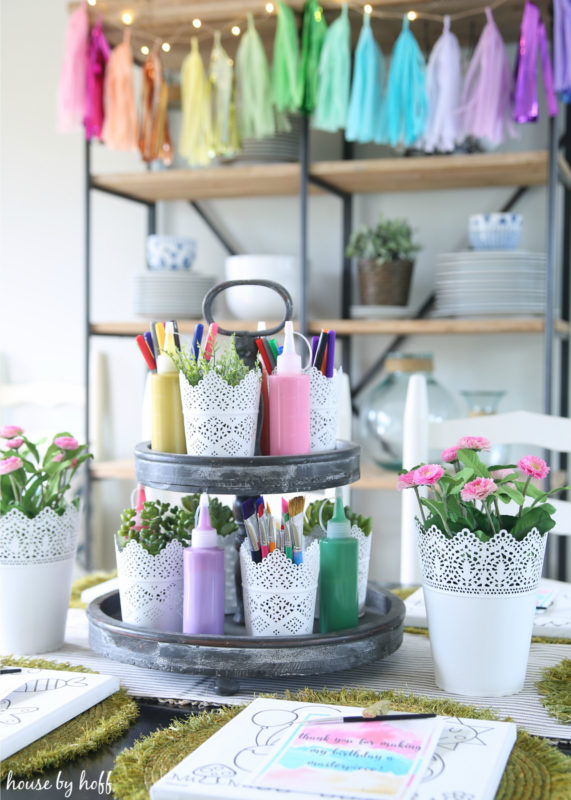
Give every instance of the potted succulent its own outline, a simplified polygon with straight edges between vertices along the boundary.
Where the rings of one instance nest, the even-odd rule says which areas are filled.
[[[402,306],[407,304],[412,275],[414,255],[421,249],[419,245],[413,242],[413,231],[408,222],[402,219],[385,220],[381,218],[375,227],[364,227],[352,233],[346,251],[346,256],[358,258],[358,267],[361,301],[365,305],[389,305]]]
[[[182,631],[183,571],[183,549],[191,544],[191,534],[194,524],[199,494],[181,497],[180,506],[154,500],[145,502],[139,514],[134,507],[125,509],[121,516],[121,525],[116,535],[116,550],[122,617],[123,621],[150,629],[177,632]],[[209,503],[212,524],[220,536],[228,538],[237,528],[231,510],[214,498],[210,498]]]
[[[363,615],[365,606],[372,536],[372,518],[359,515],[348,506],[344,506],[345,515],[351,526],[351,537],[358,539],[358,591],[359,615]],[[326,533],[327,522],[333,517],[334,503],[330,500],[320,500],[309,504],[306,509],[303,524],[304,546],[308,546],[313,540],[322,538]],[[318,615],[320,603],[316,602],[316,615]]]
[[[233,335],[227,347],[221,350],[216,347],[212,353],[199,350],[198,355],[184,347],[172,356],[179,374],[187,451],[188,455],[213,456],[248,457],[254,455],[261,384],[261,372],[257,367],[250,369],[238,356]]]
[[[57,434],[41,456],[39,444],[29,440],[20,426],[6,425],[0,428],[0,654],[31,654],[57,650],[63,643],[80,520],[79,497],[68,499],[71,479],[84,461],[90,457],[86,448],[67,432]]]
[[[415,490],[419,501],[418,544],[430,639],[437,686],[452,693],[477,696],[499,696],[520,692],[525,678],[536,600],[536,591],[541,574],[547,533],[554,525],[554,507],[547,502],[549,495],[566,488],[545,492],[531,482],[533,478],[544,479],[550,469],[540,457],[526,456],[515,465],[486,467],[477,453],[490,450],[490,443],[483,437],[462,437],[456,445],[442,452],[443,465],[425,464],[399,474],[398,488]],[[430,487],[431,497],[421,497],[418,489],[422,486]],[[502,506],[510,502],[516,513],[506,513]]]

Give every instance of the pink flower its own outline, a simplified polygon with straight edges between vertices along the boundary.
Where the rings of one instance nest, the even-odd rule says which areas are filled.
[[[76,450],[79,446],[78,440],[70,436],[62,436],[54,439],[54,444],[64,450]]]
[[[542,479],[546,477],[550,471],[550,469],[544,460],[539,457],[529,455],[522,458],[518,463],[518,468],[527,476],[538,479]]]
[[[442,461],[447,463],[451,463],[458,460],[457,449],[459,448],[455,447],[451,447],[442,451],[441,457]]]
[[[515,473],[515,470],[510,468],[503,469],[499,469],[490,471],[490,475],[493,479],[498,480],[502,480]]]
[[[23,428],[19,426],[13,425],[5,425],[0,428],[0,438],[11,439],[17,436],[23,432]]]
[[[8,448],[13,449],[17,449],[22,446],[23,443],[24,445],[24,439],[20,437],[14,437],[14,438],[7,440],[5,446]]]
[[[59,452],[61,453],[57,453],[53,458],[53,461],[58,463],[62,461],[63,457],[63,453]]]
[[[0,461],[0,475],[5,475],[15,471],[23,467],[23,463],[22,459],[16,456],[12,456]]]
[[[461,499],[464,501],[468,501],[483,500],[497,490],[497,486],[492,479],[484,478],[479,477],[465,484],[461,492]]]
[[[490,451],[490,441],[484,437],[465,436],[459,440],[456,446],[457,449],[467,449],[479,451]]]
[[[431,486],[436,484],[444,474],[444,470],[440,465],[432,464],[427,464],[416,469],[414,473],[414,479],[417,485],[429,485]]]
[[[417,485],[415,478],[415,472],[416,471],[412,470],[407,473],[403,473],[398,476],[397,489],[402,490],[407,488],[411,488]]]

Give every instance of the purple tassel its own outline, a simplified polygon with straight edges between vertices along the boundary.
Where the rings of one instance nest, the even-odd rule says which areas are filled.
[[[89,140],[94,137],[101,139],[104,120],[104,82],[107,63],[110,53],[110,49],[102,29],[102,21],[100,18],[91,32],[87,58],[86,81],[86,98],[84,123],[86,140]]]
[[[554,87],[563,101],[567,103],[571,103],[571,0],[554,0],[553,50],[554,60]]]
[[[491,144],[498,145],[504,140],[507,130],[513,137],[514,131],[511,122],[512,103],[511,99],[512,89],[512,76],[504,44],[489,7],[485,9],[487,23],[482,32],[466,75],[460,108],[461,120],[461,128],[465,135],[488,139]]]
[[[528,1],[525,6],[523,14],[516,71],[515,101],[514,108],[514,120],[519,123],[535,122],[539,116],[539,109],[537,89],[537,62],[538,48],[541,58],[543,79],[549,116],[557,116],[557,100],[553,86],[553,76],[545,27],[541,19],[538,7]]]

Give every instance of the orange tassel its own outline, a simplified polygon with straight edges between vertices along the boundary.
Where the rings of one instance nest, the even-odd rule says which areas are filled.
[[[137,135],[138,126],[133,79],[133,57],[131,45],[131,30],[125,30],[123,41],[112,51],[107,66],[105,84],[105,118],[102,137],[107,146],[113,149],[124,151],[138,150]]]

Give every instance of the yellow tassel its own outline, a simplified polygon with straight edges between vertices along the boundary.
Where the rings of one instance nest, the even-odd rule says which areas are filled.
[[[198,47],[198,39],[194,36],[191,40],[191,50],[184,60],[181,69],[181,100],[183,116],[179,147],[181,155],[186,158],[191,166],[203,166],[208,164],[211,156],[212,138],[212,133],[210,99],[210,88],[205,73],[201,56]]]

